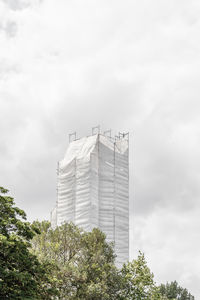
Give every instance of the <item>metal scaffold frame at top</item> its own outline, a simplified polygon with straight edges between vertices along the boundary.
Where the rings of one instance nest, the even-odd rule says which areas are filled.
[[[99,125],[92,127],[91,135],[90,135],[86,137],[93,136],[99,134],[104,136],[110,139],[114,143],[116,140],[125,139],[129,140],[129,132],[118,132],[118,135],[114,135],[114,138],[112,135],[112,130],[110,129],[103,131],[103,133],[101,133],[101,129],[100,125]],[[77,132],[75,131],[67,135],[70,137],[68,138],[69,142],[70,143],[77,140],[78,140],[82,138],[77,138]]]

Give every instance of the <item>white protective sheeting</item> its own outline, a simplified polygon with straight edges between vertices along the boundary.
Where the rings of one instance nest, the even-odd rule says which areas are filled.
[[[51,224],[52,228],[55,228],[57,225],[57,207],[55,206],[51,212],[50,219]]]
[[[120,265],[129,259],[129,188],[128,139],[122,136],[113,142],[111,138],[99,134],[88,137],[85,137],[70,143],[63,160],[58,163],[58,196],[56,209],[52,213],[52,226],[54,227],[63,223],[71,221],[86,230],[90,230],[95,227],[99,227],[106,235],[108,241],[114,242],[117,259],[117,264]]]

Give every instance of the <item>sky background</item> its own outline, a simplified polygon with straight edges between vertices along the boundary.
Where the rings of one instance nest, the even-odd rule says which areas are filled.
[[[112,128],[114,134],[123,131],[130,131],[130,216],[131,220],[130,241],[131,258],[137,257],[138,250],[143,251],[158,283],[175,280],[199,299],[200,295],[200,183],[200,98],[200,0],[141,0],[111,1],[79,0],[0,0],[0,185],[9,189],[19,207],[25,210],[29,221],[47,219],[56,199],[56,171],[57,161],[62,159],[68,144],[68,134],[76,130],[78,137],[91,134],[91,127],[100,124],[103,131]]]

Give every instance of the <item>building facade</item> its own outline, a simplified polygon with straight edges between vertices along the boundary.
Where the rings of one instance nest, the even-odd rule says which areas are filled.
[[[100,133],[94,135],[75,140],[70,143],[63,160],[58,163],[58,188],[56,208],[51,212],[51,222],[53,227],[70,221],[88,231],[95,227],[100,228],[106,235],[108,242],[114,242],[115,252],[117,256],[116,261],[118,265],[121,265],[129,259],[129,141],[128,134],[120,134],[114,138]]]

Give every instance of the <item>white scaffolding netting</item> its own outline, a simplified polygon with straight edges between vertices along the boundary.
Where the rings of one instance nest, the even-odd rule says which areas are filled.
[[[50,219],[52,228],[55,228],[57,225],[57,207],[54,207],[52,211],[51,212]]]
[[[63,223],[71,221],[86,230],[90,230],[95,227],[100,228],[106,235],[108,241],[114,242],[117,258],[116,262],[120,265],[129,259],[129,163],[128,161],[129,157],[128,140],[127,136],[120,136],[115,141],[110,138],[100,134],[82,138],[70,143],[64,158],[58,165],[58,196],[56,208],[52,211],[51,218],[52,226],[54,227]]]

